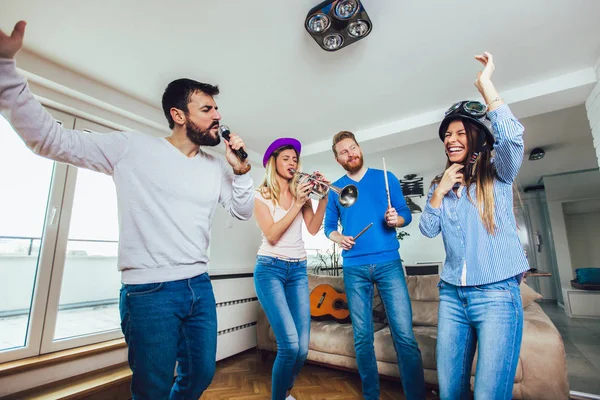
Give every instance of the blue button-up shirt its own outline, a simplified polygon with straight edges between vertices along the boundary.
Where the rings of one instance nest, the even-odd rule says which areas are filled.
[[[452,190],[447,193],[439,208],[433,208],[429,202],[437,184],[433,185],[429,190],[427,203],[420,220],[420,230],[426,237],[436,237],[441,231],[446,253],[446,258],[441,276],[442,280],[455,286],[470,286],[486,284],[500,281],[521,274],[529,269],[528,263],[517,233],[517,228],[513,210],[513,183],[521,166],[524,152],[523,134],[524,128],[514,116],[507,105],[503,105],[488,113],[496,140],[494,145],[495,155],[492,164],[496,171],[497,177],[494,182],[495,216],[496,231],[494,235],[489,234],[483,223],[476,205],[476,195],[475,184],[469,188],[471,200],[467,196],[466,187],[460,186],[458,195]]]

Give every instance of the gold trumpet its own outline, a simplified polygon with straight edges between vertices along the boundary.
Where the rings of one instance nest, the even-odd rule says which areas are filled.
[[[311,182],[311,191],[309,197],[318,200],[325,198],[330,190],[338,194],[340,204],[344,207],[348,207],[352,205],[356,202],[358,195],[358,190],[355,185],[350,184],[340,188],[330,184],[320,179],[320,177],[314,174],[309,174],[302,172],[298,172],[293,169],[289,169],[290,172],[297,177],[299,183]]]

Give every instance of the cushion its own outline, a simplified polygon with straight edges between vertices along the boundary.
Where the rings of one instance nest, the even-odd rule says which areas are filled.
[[[533,302],[542,298],[542,295],[538,293],[526,284],[527,283],[522,282],[520,286],[520,290],[522,299],[522,304],[523,308],[525,308]]]
[[[334,321],[311,321],[309,349],[325,353],[342,355],[350,357],[356,357],[355,352],[352,324],[348,323],[341,324]],[[374,331],[376,332],[384,328],[383,324],[374,323]],[[275,341],[275,337],[271,329],[269,333],[271,340]]]
[[[436,369],[435,351],[437,335],[437,328],[433,327],[414,327],[415,338],[418,344],[422,357],[423,365],[425,369]],[[395,364],[397,361],[397,355],[394,346],[390,330],[388,326],[374,333],[374,345],[377,360]]]
[[[414,326],[437,326],[438,320],[438,313],[439,301],[426,301],[412,300],[411,307],[412,305],[412,321]]]
[[[575,270],[576,276],[575,281],[582,285],[600,285],[600,268],[579,268]]]
[[[439,291],[437,286],[440,280],[440,275],[427,275],[425,276],[407,276],[406,278],[408,291],[411,301],[434,301],[439,302]]]

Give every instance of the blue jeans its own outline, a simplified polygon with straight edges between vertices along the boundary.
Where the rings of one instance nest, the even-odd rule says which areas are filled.
[[[211,382],[215,372],[217,332],[216,305],[212,287],[208,273],[188,279],[159,283],[132,285],[123,285],[120,294],[121,327],[128,345],[128,361],[133,374],[132,378],[131,389],[134,400],[189,399],[198,399]],[[177,380],[172,383],[177,360]]]
[[[402,265],[400,259],[389,262],[368,265],[344,267],[343,272],[345,288],[348,300],[354,335],[354,342],[358,367],[362,382],[363,397],[368,400],[379,399],[380,393],[379,379],[374,348],[374,331],[372,309],[374,290],[374,284],[376,284],[387,313],[390,330],[397,356],[403,388],[407,399],[425,399],[425,391],[424,374],[421,356],[412,328],[412,309]]]
[[[512,390],[520,352],[523,324],[523,310],[518,279],[514,277],[500,282],[478,286],[459,287],[440,281],[440,301],[438,317],[437,366],[441,399],[470,399],[470,381],[472,364],[476,348],[478,352],[475,381],[475,399],[512,399]]]
[[[310,331],[310,311],[307,270],[307,264],[305,260],[292,262],[270,257],[258,255],[254,275],[254,280],[257,296],[273,330],[277,343],[277,353],[272,372],[272,400],[279,400],[285,399],[287,390],[291,388],[307,357]]]

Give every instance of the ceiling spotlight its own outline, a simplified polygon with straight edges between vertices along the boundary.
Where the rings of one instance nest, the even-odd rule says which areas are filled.
[[[532,149],[529,156],[529,160],[534,161],[542,159],[545,155],[545,151],[541,148],[535,148],[533,149]]]
[[[326,31],[329,27],[331,22],[329,17],[324,14],[320,13],[314,15],[308,20],[307,24],[307,28],[309,32],[318,34]]]
[[[307,15],[305,21],[305,28],[321,48],[327,51],[335,51],[345,47],[367,36],[372,31],[372,23],[363,6],[359,0],[326,0],[310,10]]]
[[[352,18],[356,13],[359,9],[359,2],[356,0],[341,0],[336,3],[334,15],[339,19],[346,20]]]
[[[323,39],[323,44],[326,48],[327,50],[334,51],[338,49],[342,46],[343,42],[343,38],[340,34],[334,33],[336,34],[331,34],[327,36]]]
[[[371,26],[364,21],[360,20],[359,20],[349,24],[348,28],[348,32],[350,36],[357,38],[363,37],[364,36],[369,33],[370,27]]]

